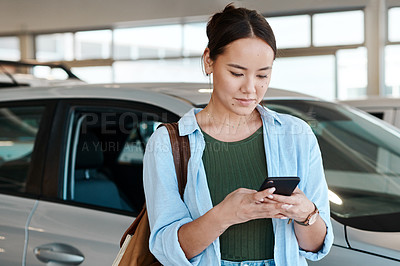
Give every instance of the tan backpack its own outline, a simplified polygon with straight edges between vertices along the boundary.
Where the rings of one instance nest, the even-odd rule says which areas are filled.
[[[142,210],[130,226],[125,232],[120,241],[120,250],[112,266],[126,266],[161,265],[149,250],[149,244],[150,230],[146,207],[145,204]],[[170,138],[176,173],[177,175],[179,191],[182,199],[187,180],[187,166],[190,155],[190,146],[188,136],[179,136],[178,123],[166,123],[159,125],[167,128]]]

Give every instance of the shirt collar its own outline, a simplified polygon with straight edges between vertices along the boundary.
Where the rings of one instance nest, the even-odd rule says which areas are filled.
[[[279,125],[282,125],[283,124],[281,120],[276,112],[271,110],[268,108],[259,104],[256,108],[259,112],[260,113],[262,118],[266,118],[270,122],[274,124],[275,120]]]
[[[198,130],[200,131],[200,128],[197,122],[196,118],[196,114],[202,110],[202,108],[193,108],[182,117],[181,118],[178,123],[179,129],[179,135],[181,136],[188,135]],[[275,121],[280,125],[282,125],[282,122],[275,111],[273,111],[259,104],[256,108],[259,112],[261,115],[262,119],[266,121],[268,123],[272,123],[273,125]]]
[[[201,130],[197,122],[196,118],[196,114],[202,110],[202,108],[193,108],[182,117],[181,118],[178,123],[179,131],[179,135],[181,136],[188,135],[192,133],[197,130]]]

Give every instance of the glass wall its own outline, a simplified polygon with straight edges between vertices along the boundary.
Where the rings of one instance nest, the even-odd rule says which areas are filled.
[[[183,55],[186,56],[197,56],[202,54],[207,46],[208,42],[208,39],[206,33],[206,23],[189,23],[191,24],[187,24],[183,25]]]
[[[75,57],[77,60],[94,59],[105,59],[111,57],[112,31],[110,30],[100,30],[96,31],[83,31],[75,33]]]
[[[163,60],[151,61],[153,60],[131,61],[122,61],[114,63],[113,68],[114,68],[115,82],[190,82],[205,82],[207,81],[202,72],[200,59],[194,58],[186,58],[188,59]]]
[[[399,28],[400,22],[400,7],[396,7],[388,10],[388,40],[391,42],[400,42],[400,26]]]
[[[0,37],[0,59],[7,60],[12,60],[17,61],[15,60],[20,60],[20,45],[18,37]]]
[[[275,61],[271,77],[270,87],[285,89],[309,94],[321,98],[331,100],[335,99],[335,56],[331,55],[322,55],[318,56],[311,56],[297,57],[279,58]]]
[[[56,33],[54,34],[38,35],[35,40],[36,42],[36,59],[40,61],[58,61],[63,60],[70,61],[74,59],[73,52],[73,33]]]
[[[395,7],[388,10],[388,44],[385,48],[385,94],[390,96],[399,97],[400,95],[400,38],[400,7]]]
[[[364,12],[360,10],[355,11],[339,12],[317,14],[313,15],[313,46],[328,46],[341,45],[362,44],[364,41]]]
[[[201,66],[201,56],[208,42],[205,22],[193,22],[193,23],[161,25],[126,28],[120,28],[109,30],[80,31],[71,33],[36,35],[36,58],[40,61],[57,61],[61,60],[70,61],[74,60],[74,65],[84,62],[81,67],[75,67],[71,70],[83,80],[89,83],[134,82],[209,82],[203,73]]]
[[[337,79],[338,93],[337,98],[342,99],[346,99],[357,98],[366,95],[366,90],[368,81],[367,74],[367,49],[364,47],[360,47],[355,49],[341,49],[336,52],[337,64]]]
[[[92,83],[131,82],[209,82],[202,71],[201,56],[208,42],[205,21],[185,23],[176,23],[118,28],[110,28],[35,35],[35,56],[38,61],[64,61],[73,63],[73,72],[87,82]],[[365,47],[364,11],[360,9],[329,12],[313,12],[292,15],[266,16],[275,33],[278,47],[278,57],[274,65],[271,86],[305,93],[328,99],[345,99],[365,95],[367,86],[367,51]],[[400,8],[390,8],[388,12],[388,38],[390,46],[386,48],[386,90],[388,94],[395,94],[399,86],[397,79],[399,64],[397,58],[400,35],[399,26]],[[18,60],[20,56],[18,38],[2,38],[0,40],[0,59]]]
[[[89,67],[75,67],[71,69],[74,74],[84,81],[88,83],[96,84],[97,83],[112,83],[114,80],[112,71],[113,71],[112,67],[108,66],[93,66]]]
[[[386,62],[385,71],[385,83],[386,87],[385,90],[385,94],[400,97],[400,45],[388,45],[385,49],[385,64]]]
[[[181,56],[182,46],[182,26],[177,24],[175,25],[151,26],[122,29],[116,29],[114,32],[114,45],[115,59],[130,59],[153,58],[176,57]]]
[[[300,92],[330,100],[338,98],[343,99],[365,95],[367,86],[367,51],[364,45],[364,13],[361,9],[356,11],[329,12],[267,18],[276,36],[279,57],[274,64],[271,86]]]
[[[268,18],[267,20],[274,32],[277,41],[277,45],[278,49],[291,48],[310,47],[311,43],[311,15],[294,15],[292,16],[284,16]]]

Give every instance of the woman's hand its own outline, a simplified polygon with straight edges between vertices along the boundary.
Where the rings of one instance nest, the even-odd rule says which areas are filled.
[[[314,205],[305,195],[297,186],[291,196],[284,196],[275,194],[268,197],[273,201],[275,201],[277,205],[281,215],[295,220],[300,222],[304,222],[308,217],[315,209]],[[294,230],[300,247],[305,250],[312,252],[316,252],[322,248],[327,231],[325,223],[319,215],[316,221],[313,225],[305,226],[294,223]]]
[[[190,259],[202,252],[206,248],[228,228],[232,225],[246,222],[250,220],[264,218],[280,218],[284,217],[281,213],[280,204],[268,198],[275,191],[275,187],[258,192],[250,189],[240,188],[227,195],[224,200],[217,205],[202,216],[193,221],[186,224],[182,225],[178,231],[178,238],[181,246],[187,258]]]
[[[315,206],[298,187],[296,187],[291,196],[286,196],[274,194],[269,197],[272,200],[277,204],[281,214],[285,217],[293,219],[297,221],[302,222],[306,220],[310,213],[314,212]]]
[[[223,201],[216,206],[221,217],[224,220],[226,228],[232,225],[246,222],[250,220],[265,218],[286,218],[281,212],[281,203],[269,199],[276,188],[267,189],[259,192],[255,190],[240,188],[227,195]]]

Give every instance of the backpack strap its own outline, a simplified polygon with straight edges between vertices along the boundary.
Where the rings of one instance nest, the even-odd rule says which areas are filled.
[[[182,199],[184,191],[187,181],[187,175],[188,163],[190,156],[190,146],[188,136],[180,136],[177,122],[173,123],[163,123],[157,127],[165,126],[167,128],[170,138],[177,178],[179,191]],[[123,235],[120,241],[120,248],[123,244],[127,235],[133,235],[143,217],[147,218],[146,204],[144,204],[143,208],[136,218]]]
[[[177,122],[173,123],[163,123],[158,127],[164,126],[167,128],[170,138],[175,167],[178,183],[179,192],[183,200],[184,190],[186,186],[187,180],[187,176],[188,162],[190,158],[190,146],[188,136],[180,136],[179,133],[178,123]]]

